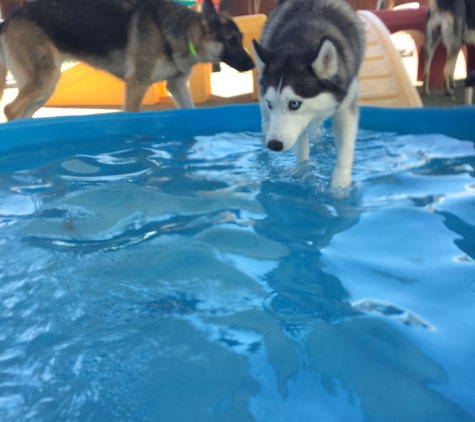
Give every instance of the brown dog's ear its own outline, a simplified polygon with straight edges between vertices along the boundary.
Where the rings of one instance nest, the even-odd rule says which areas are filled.
[[[202,8],[202,13],[204,21],[209,25],[207,26],[213,26],[213,24],[219,23],[219,17],[217,12],[216,11],[213,3],[212,0],[204,0],[204,2]]]

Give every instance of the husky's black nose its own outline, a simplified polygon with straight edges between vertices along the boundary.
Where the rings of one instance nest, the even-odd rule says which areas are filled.
[[[281,141],[273,140],[272,140],[267,143],[267,147],[272,150],[275,151],[282,151],[283,147],[283,143]]]

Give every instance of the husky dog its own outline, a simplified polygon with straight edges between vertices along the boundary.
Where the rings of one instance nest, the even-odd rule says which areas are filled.
[[[454,71],[459,51],[463,44],[475,44],[475,0],[429,0],[429,10],[425,25],[425,37],[424,60],[425,58],[422,94],[429,94],[430,65],[436,48],[441,38],[447,50],[447,60],[443,72],[443,82],[444,90],[447,95],[453,95],[455,86],[454,81]]]
[[[321,122],[327,118],[332,117],[336,145],[338,150],[336,164],[332,173],[331,188],[351,186],[351,174],[358,121],[357,97],[358,93],[357,75],[364,55],[365,37],[362,23],[348,3],[343,0],[280,0],[269,16],[262,33],[260,44],[254,41],[253,45],[259,76],[259,88],[264,144],[273,151],[286,151],[293,147],[298,163],[309,160],[307,127],[312,122]]]
[[[241,33],[235,23],[227,14],[216,11],[211,0],[205,0],[201,14],[182,5],[165,0],[40,0],[24,6],[5,20],[0,27],[0,97],[4,89],[8,68],[18,83],[19,92],[14,101],[5,107],[5,115],[10,120],[32,116],[51,96],[60,77],[62,62],[66,60],[82,61],[108,72],[125,81],[126,87],[124,110],[129,111],[139,111],[144,96],[151,83],[167,80],[167,88],[179,108],[194,107],[187,84],[193,65],[205,62],[217,63],[221,61],[240,71],[250,70],[254,65],[250,56],[243,47]]]

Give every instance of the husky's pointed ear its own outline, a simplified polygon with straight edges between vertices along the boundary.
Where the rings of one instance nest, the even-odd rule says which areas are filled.
[[[337,51],[335,46],[329,39],[325,39],[322,43],[318,51],[316,59],[312,62],[312,67],[317,77],[321,79],[330,79],[335,76],[338,70],[338,56]]]
[[[204,0],[203,4],[202,9],[203,20],[209,25],[218,22],[219,18],[219,17],[212,0]]]
[[[273,58],[275,54],[274,51],[268,49],[264,47],[260,44],[253,38],[252,44],[254,55],[256,59],[256,62],[259,72],[262,72],[266,66],[270,63]]]

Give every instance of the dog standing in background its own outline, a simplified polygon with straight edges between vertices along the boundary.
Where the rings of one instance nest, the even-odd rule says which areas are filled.
[[[441,38],[447,50],[447,60],[443,72],[443,80],[444,92],[448,95],[453,95],[455,86],[454,79],[454,72],[457,59],[460,50],[464,44],[475,44],[475,0],[429,0],[429,10],[425,26],[425,42],[424,57],[425,61],[423,81],[422,94],[429,95],[430,66],[436,48]]]
[[[343,0],[280,0],[266,22],[260,42],[253,43],[259,75],[259,88],[264,144],[273,151],[285,151],[294,148],[298,164],[309,159],[309,149],[307,127],[312,122],[321,122],[331,116],[337,149],[337,157],[331,180],[331,188],[345,188],[351,186],[351,175],[359,116],[357,103],[358,89],[357,77],[364,54],[366,41],[362,22],[348,3]]]
[[[126,86],[124,109],[128,111],[140,111],[143,98],[151,84],[166,80],[168,90],[179,108],[190,108],[194,106],[187,83],[194,64],[207,62],[216,63],[223,62],[239,71],[247,71],[254,67],[253,61],[243,47],[241,33],[229,15],[216,11],[211,0],[205,0],[201,14],[182,5],[165,0],[40,0],[26,5],[7,18],[0,26],[0,99],[5,87],[7,70],[11,72],[19,87],[18,97],[5,107],[5,115],[10,120],[32,116],[52,96],[61,74],[61,64],[68,60],[82,61],[96,68],[104,70],[125,81]]]

